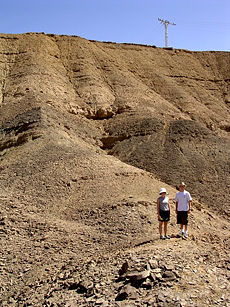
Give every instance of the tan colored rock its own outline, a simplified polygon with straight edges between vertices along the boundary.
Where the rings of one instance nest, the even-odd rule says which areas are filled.
[[[162,284],[164,263],[172,263],[179,278],[175,286],[174,281],[163,283],[167,293],[164,303],[174,305],[186,297],[185,304],[192,306],[188,295],[194,294],[196,305],[213,306],[220,300],[219,293],[223,295],[219,303],[227,306],[229,302],[227,288],[229,276],[226,272],[230,244],[229,239],[229,208],[228,204],[229,186],[229,105],[228,101],[229,75],[229,52],[197,52],[159,48],[130,44],[104,43],[86,40],[82,38],[39,33],[27,33],[14,35],[0,34],[0,214],[1,260],[1,305],[15,305],[54,306],[58,304],[65,306],[103,305],[116,306],[115,298],[126,282],[146,280],[145,287],[136,288],[135,305],[142,306],[150,296],[154,304],[158,295],[156,286]],[[168,231],[170,235],[178,233],[173,201],[179,179],[185,181],[194,201],[189,221],[189,239],[185,241],[179,240],[174,236],[166,242],[159,241],[156,201],[161,187],[166,187],[171,202],[172,210]],[[129,270],[137,270],[129,279],[116,281],[118,266],[129,260]],[[154,261],[151,269],[143,270],[144,265],[151,259],[157,259],[160,270]],[[84,280],[82,288],[77,286],[79,280]]]

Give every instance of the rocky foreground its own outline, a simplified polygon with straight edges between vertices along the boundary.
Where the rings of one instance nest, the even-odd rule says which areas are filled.
[[[5,209],[0,228],[2,248],[1,269],[1,306],[8,306],[141,306],[229,306],[230,269],[229,250],[230,245],[229,234],[229,221],[224,220],[217,215],[200,207],[196,202],[190,215],[190,230],[188,239],[178,238],[178,231],[173,213],[169,228],[171,239],[163,241],[159,239],[156,215],[152,216],[148,222],[150,228],[148,232],[134,225],[139,221],[133,218],[132,242],[122,243],[122,236],[128,240],[129,236],[124,234],[124,230],[119,232],[120,225],[113,232],[118,232],[120,240],[113,236],[106,238],[97,227],[98,224],[105,228],[109,226],[103,216],[94,222],[95,228],[86,231],[84,227],[73,222],[68,223],[47,217],[40,218],[30,206],[25,215],[25,209],[16,202],[12,202],[9,209]],[[130,208],[134,213],[142,204],[130,203]],[[123,245],[122,249],[118,247],[119,243]],[[151,210],[155,208],[150,203]]]
[[[58,301],[64,302],[65,306],[96,306],[204,306],[230,306],[229,291],[230,265],[229,258],[225,255],[215,252],[215,255],[210,255],[210,251],[201,247],[194,248],[194,245],[188,242],[182,242],[170,239],[175,242],[168,242],[159,246],[159,244],[148,244],[137,249],[129,251],[128,254],[94,260],[90,260],[85,266],[80,268],[81,273],[78,272],[79,266],[75,267],[73,258],[63,269],[63,272],[56,277],[56,286],[52,284],[48,292],[44,301],[45,305],[49,306]],[[124,269],[117,270],[120,266]]]

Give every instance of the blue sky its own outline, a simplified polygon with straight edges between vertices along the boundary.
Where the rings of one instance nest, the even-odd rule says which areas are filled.
[[[41,32],[81,36],[87,39],[105,41],[121,42],[154,45],[159,47],[163,47],[165,43],[164,32],[164,26],[158,21],[158,17],[173,22],[177,26],[168,26],[169,46],[176,48],[180,48],[192,50],[219,50],[230,51],[230,0],[0,0],[0,33],[7,33]]]

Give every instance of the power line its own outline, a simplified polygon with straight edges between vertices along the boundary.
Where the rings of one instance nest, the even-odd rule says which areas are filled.
[[[177,25],[174,23],[172,23],[167,20],[165,20],[158,18],[158,22],[159,20],[163,25],[164,23],[165,29],[165,47],[168,47],[168,31],[167,29],[169,24],[172,25]]]

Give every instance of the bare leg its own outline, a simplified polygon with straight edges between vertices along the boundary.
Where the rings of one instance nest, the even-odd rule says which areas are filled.
[[[187,232],[187,227],[188,229],[187,225],[184,225],[184,231]]]
[[[167,226],[168,222],[166,220],[164,223],[164,231],[165,237],[167,234]]]
[[[162,235],[162,226],[163,222],[159,222],[159,233],[161,237]]]

